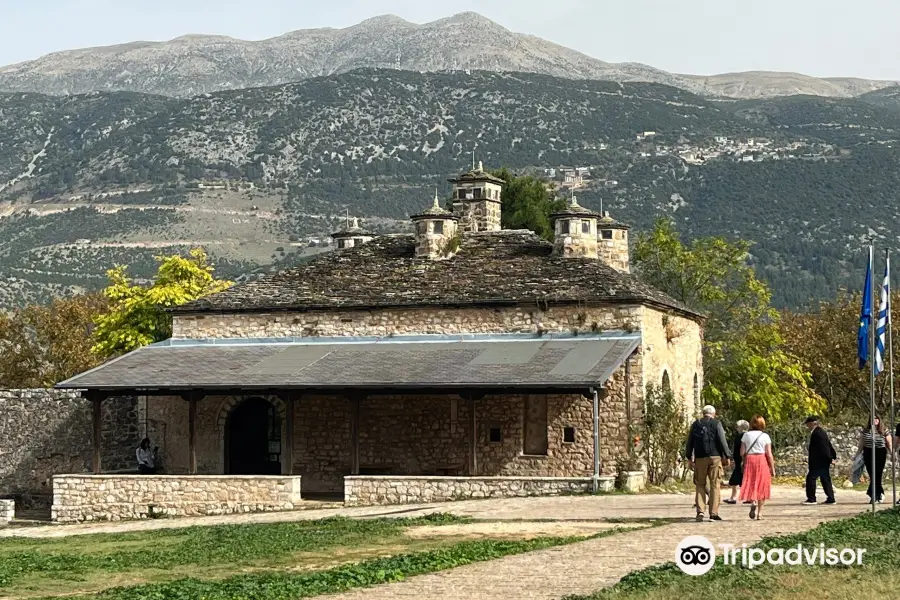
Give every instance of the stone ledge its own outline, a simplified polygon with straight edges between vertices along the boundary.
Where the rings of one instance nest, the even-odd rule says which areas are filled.
[[[463,500],[481,498],[503,498],[537,496],[587,492],[592,488],[592,477],[526,477],[504,476],[470,477],[438,476],[349,476],[344,478],[344,499],[347,506],[355,506],[399,504]]]
[[[222,515],[226,514],[294,510],[301,502],[301,476],[207,476],[103,475],[64,475],[53,477],[53,505],[51,511],[52,521],[61,523],[132,520],[168,516]]]
[[[7,524],[15,518],[15,501],[11,499],[0,499],[0,526]]]

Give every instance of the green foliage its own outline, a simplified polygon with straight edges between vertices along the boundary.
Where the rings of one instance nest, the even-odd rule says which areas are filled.
[[[646,391],[643,425],[643,434],[640,438],[645,459],[650,483],[657,485],[662,485],[676,474],[688,432],[683,401],[679,402],[671,389],[649,384]]]
[[[45,306],[33,305],[9,314],[0,314],[0,388],[29,388],[48,387],[97,365],[98,359],[91,351],[91,330],[95,319],[107,309],[106,299],[98,293],[64,299],[58,299]]]
[[[163,309],[181,305],[207,295],[227,289],[233,283],[215,279],[213,275],[214,269],[208,262],[208,258],[202,249],[193,249],[187,257],[177,255],[158,258],[159,266],[156,278],[150,286],[144,286],[131,282],[124,266],[118,266],[108,272],[109,285],[103,292],[110,302],[111,310],[97,319],[94,334],[95,344],[93,349],[98,355],[106,357],[128,352],[142,346],[163,340],[171,336],[171,319]]]
[[[97,534],[74,540],[81,544],[89,542],[107,550],[96,552],[59,550],[59,540],[32,540],[9,538],[0,540],[0,590],[29,575],[36,574],[52,578],[98,572],[125,572],[148,568],[165,570],[188,565],[245,564],[258,559],[283,557],[298,552],[315,552],[340,547],[351,547],[390,537],[400,536],[406,527],[460,523],[466,520],[446,513],[411,519],[388,519],[354,520],[342,517],[292,523],[204,526],[127,534]]]
[[[708,316],[704,332],[704,362],[706,370],[706,382],[703,392],[704,399],[737,418],[759,413],[774,421],[797,415],[822,410],[824,402],[810,386],[811,378],[804,363],[787,350],[777,325],[780,315],[771,307],[768,287],[756,277],[755,269],[747,262],[750,244],[744,240],[730,241],[720,237],[697,239],[686,246],[670,221],[661,218],[651,232],[639,235],[634,248],[633,262],[637,270],[645,279],[687,306]]]
[[[629,573],[614,586],[587,596],[568,596],[565,600],[639,600],[650,595],[655,598],[700,597],[736,598],[747,597],[747,591],[752,590],[758,594],[751,597],[780,598],[779,593],[786,591],[777,584],[787,575],[794,584],[804,579],[810,582],[808,587],[817,589],[817,583],[825,572],[839,567],[816,565],[782,566],[762,565],[751,570],[733,566],[726,566],[720,553],[712,570],[701,577],[693,577],[685,574],[672,562]],[[854,567],[852,572],[844,569],[844,577],[849,578],[856,572],[871,581],[896,571],[900,566],[900,556],[896,548],[896,531],[900,530],[900,510],[894,509],[826,523],[806,532],[792,535],[765,538],[756,546],[765,551],[775,548],[793,548],[799,544],[810,551],[824,544],[825,548],[865,548],[864,567]],[[787,594],[790,599],[802,595]]]
[[[515,176],[507,167],[490,173],[505,181],[502,197],[501,225],[505,229],[527,229],[533,231],[543,238],[552,241],[554,237],[553,223],[550,218],[551,214],[565,207],[565,201],[556,197],[548,188],[549,182],[530,176]]]

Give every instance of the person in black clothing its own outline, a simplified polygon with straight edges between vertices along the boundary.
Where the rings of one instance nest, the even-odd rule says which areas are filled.
[[[743,435],[749,430],[749,423],[745,420],[739,420],[736,424],[736,429],[733,444],[732,451],[734,462],[734,468],[727,484],[731,487],[731,497],[723,501],[728,504],[737,504],[737,493],[742,483],[743,475],[741,448]],[[751,503],[749,501],[744,503]]]
[[[835,500],[830,471],[831,466],[837,458],[836,453],[827,434],[819,425],[819,420],[817,416],[811,416],[806,419],[806,426],[811,432],[809,445],[808,466],[809,470],[806,479],[806,504],[816,504],[816,487],[817,479],[821,479],[822,486],[826,496],[825,504],[834,504]]]

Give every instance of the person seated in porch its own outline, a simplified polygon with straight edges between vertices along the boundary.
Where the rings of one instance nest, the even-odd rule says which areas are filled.
[[[158,447],[151,450],[149,438],[144,438],[140,444],[136,451],[136,455],[138,466],[138,470],[140,474],[152,474],[156,473],[155,459]]]

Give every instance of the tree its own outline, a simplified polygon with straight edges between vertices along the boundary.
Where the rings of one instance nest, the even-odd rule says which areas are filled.
[[[869,368],[859,369],[857,353],[857,333],[861,303],[860,293],[852,294],[844,292],[833,301],[820,303],[804,312],[785,312],[780,325],[782,334],[790,351],[803,359],[810,367],[813,387],[827,400],[829,412],[843,416],[861,409],[867,413],[869,400]],[[888,377],[883,374],[876,379],[876,408],[886,415],[889,402]],[[894,337],[892,341],[894,357],[900,356],[900,338]],[[894,292],[891,299],[892,305],[900,300],[900,292]],[[900,367],[894,374],[900,374]]]
[[[110,303],[110,311],[97,319],[93,337],[94,341],[93,351],[101,357],[108,357],[127,352],[148,344],[164,340],[171,336],[171,319],[164,309],[184,304],[210,294],[224,290],[231,286],[233,282],[214,279],[214,268],[209,264],[207,254],[201,249],[193,249],[187,257],[177,255],[157,258],[159,265],[156,277],[150,286],[144,286],[134,283],[128,278],[126,267],[118,266],[108,272],[109,285],[102,291]]]
[[[48,305],[32,305],[8,315],[0,315],[0,387],[17,388],[48,387],[97,365],[100,359],[91,352],[91,334],[93,323],[107,308],[107,299],[100,294],[89,294],[69,298],[55,299]]]
[[[670,220],[657,220],[652,232],[639,236],[634,247],[633,262],[636,269],[649,282],[690,308],[707,316],[704,333],[704,360],[706,367],[704,398],[723,409],[746,416],[757,412],[777,421],[795,413],[816,412],[824,406],[824,400],[810,387],[811,376],[804,361],[788,351],[778,327],[779,315],[770,305],[771,294],[765,283],[757,279],[755,271],[747,262],[751,243],[742,240],[732,241],[719,237],[701,238],[685,246]]]
[[[552,241],[554,236],[553,225],[550,218],[550,214],[565,208],[565,201],[556,197],[548,187],[548,182],[529,176],[516,176],[506,168],[491,172],[492,175],[504,180],[505,184],[502,194],[501,224],[504,229],[529,229],[545,239]]]

